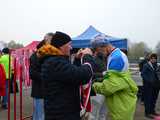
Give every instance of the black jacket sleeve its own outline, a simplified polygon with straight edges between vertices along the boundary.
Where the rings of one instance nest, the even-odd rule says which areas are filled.
[[[30,58],[30,62],[29,71],[30,78],[35,81],[36,81],[41,79],[40,72],[41,70],[39,61],[36,55],[36,53],[33,53]]]
[[[71,85],[78,85],[83,81],[84,81],[88,82],[92,76],[92,72],[90,66],[88,65],[83,65],[78,67],[78,66],[72,64],[66,60],[62,59],[51,58],[47,60],[46,60],[42,66],[42,78],[45,80],[58,80],[60,82]]]

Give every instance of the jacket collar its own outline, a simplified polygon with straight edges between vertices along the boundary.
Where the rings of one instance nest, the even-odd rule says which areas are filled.
[[[39,57],[52,56],[50,55],[55,56],[63,56],[63,53],[57,48],[52,45],[48,44],[45,45],[41,47],[41,48],[37,50],[37,56]]]
[[[146,63],[148,64],[148,68],[152,71],[154,70],[154,68],[151,62]]]

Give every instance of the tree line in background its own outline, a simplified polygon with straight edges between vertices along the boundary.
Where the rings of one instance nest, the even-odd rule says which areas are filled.
[[[129,43],[128,55],[129,59],[130,60],[137,61],[142,57],[143,57],[147,54],[153,52],[153,53],[157,53],[159,62],[160,60],[160,40],[154,49],[153,49],[149,47],[148,46],[145,42],[131,43]]]
[[[11,49],[16,49],[24,47],[22,46],[24,45],[16,42],[17,41],[12,40],[11,41],[7,43],[4,41],[0,41],[0,45],[1,49],[5,47],[7,47]]]

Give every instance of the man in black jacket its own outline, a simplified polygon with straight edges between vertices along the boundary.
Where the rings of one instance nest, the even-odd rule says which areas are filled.
[[[39,50],[40,57],[43,58],[42,73],[42,78],[44,82],[44,92],[45,98],[44,96],[45,104],[45,120],[80,120],[80,110],[81,110],[80,106],[80,102],[79,87],[82,82],[87,83],[90,79],[92,76],[92,67],[88,64],[90,63],[84,63],[84,65],[78,67],[72,64],[71,63],[69,59],[70,53],[71,48],[72,50],[71,43],[71,38],[67,34],[60,32],[56,32],[52,40],[51,41],[51,45],[47,45],[43,50],[42,48],[40,52]]]

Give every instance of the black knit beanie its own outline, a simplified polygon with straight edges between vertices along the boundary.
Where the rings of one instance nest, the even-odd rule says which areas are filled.
[[[51,45],[52,45],[58,48],[66,44],[71,41],[71,37],[68,35],[64,33],[57,31],[53,36],[52,40],[51,41]]]

